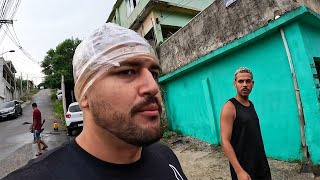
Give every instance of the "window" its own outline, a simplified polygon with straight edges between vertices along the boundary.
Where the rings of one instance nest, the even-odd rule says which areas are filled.
[[[131,13],[132,12],[139,2],[139,0],[126,0],[127,12],[127,16],[129,17]]]
[[[70,112],[78,112],[82,110],[80,108],[79,105],[72,105],[74,106],[70,106],[69,109]]]

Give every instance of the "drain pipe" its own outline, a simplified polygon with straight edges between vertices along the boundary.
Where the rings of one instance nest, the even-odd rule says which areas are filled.
[[[305,121],[304,116],[301,99],[300,93],[298,85],[295,71],[292,60],[288,45],[284,32],[282,28],[280,28],[280,31],[285,48],[288,59],[289,64],[293,80],[294,88],[295,90],[296,100],[298,107],[299,119],[300,125],[300,129],[301,141],[305,160],[309,161],[308,152],[306,144],[304,127],[305,125]]]

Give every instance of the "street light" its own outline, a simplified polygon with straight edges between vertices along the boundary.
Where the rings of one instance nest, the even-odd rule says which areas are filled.
[[[6,53],[9,52],[15,52],[15,50],[8,50],[10,51],[6,51],[0,54],[0,56],[1,56]]]

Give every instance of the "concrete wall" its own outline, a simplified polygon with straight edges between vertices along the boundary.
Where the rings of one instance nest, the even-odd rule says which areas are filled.
[[[303,4],[307,6],[307,7],[320,14],[320,1],[318,0],[295,0],[301,4]]]
[[[13,92],[7,87],[11,87],[10,86],[6,86],[5,93],[6,98],[5,101],[9,101],[13,100]]]
[[[195,17],[192,21],[182,28],[160,46],[159,53],[159,57],[161,61],[161,65],[164,73],[166,74],[173,71],[214,50],[237,39],[266,25],[269,21],[274,19],[274,14],[277,13],[282,14],[299,6],[300,5],[291,0],[267,0],[263,1],[249,0],[243,0],[235,2],[231,7],[225,8],[223,0],[215,0],[210,6]]]

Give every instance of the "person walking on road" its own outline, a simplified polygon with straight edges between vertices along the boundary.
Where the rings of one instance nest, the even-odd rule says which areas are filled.
[[[180,180],[187,179],[183,172],[179,162],[173,151],[168,147],[158,142],[163,134],[163,130],[160,117],[162,110],[162,99],[159,86],[157,81],[160,75],[159,61],[153,49],[147,41],[134,31],[111,23],[106,23],[81,42],[76,49],[73,59],[73,71],[75,86],[75,96],[83,112],[83,129],[80,135],[70,142],[43,155],[35,161],[31,162],[21,169],[9,174],[5,179],[52,179],[140,179],[172,179]]]
[[[44,150],[48,147],[41,138],[40,133],[41,135],[42,126],[43,124],[41,120],[41,113],[39,109],[38,108],[36,103],[32,103],[33,113],[33,120],[32,127],[34,131],[34,138],[37,143],[38,149],[38,153],[35,155],[38,156],[42,154],[42,150]],[[41,148],[41,143],[44,146],[42,147]]]
[[[259,120],[253,104],[249,99],[249,95],[254,85],[253,75],[250,69],[246,68],[240,68],[235,72],[234,79],[234,87],[236,88],[237,92],[236,96],[228,101],[222,108],[220,119],[222,147],[224,152],[230,163],[231,176],[233,180],[271,180],[271,175],[270,170],[266,156],[260,129]]]

